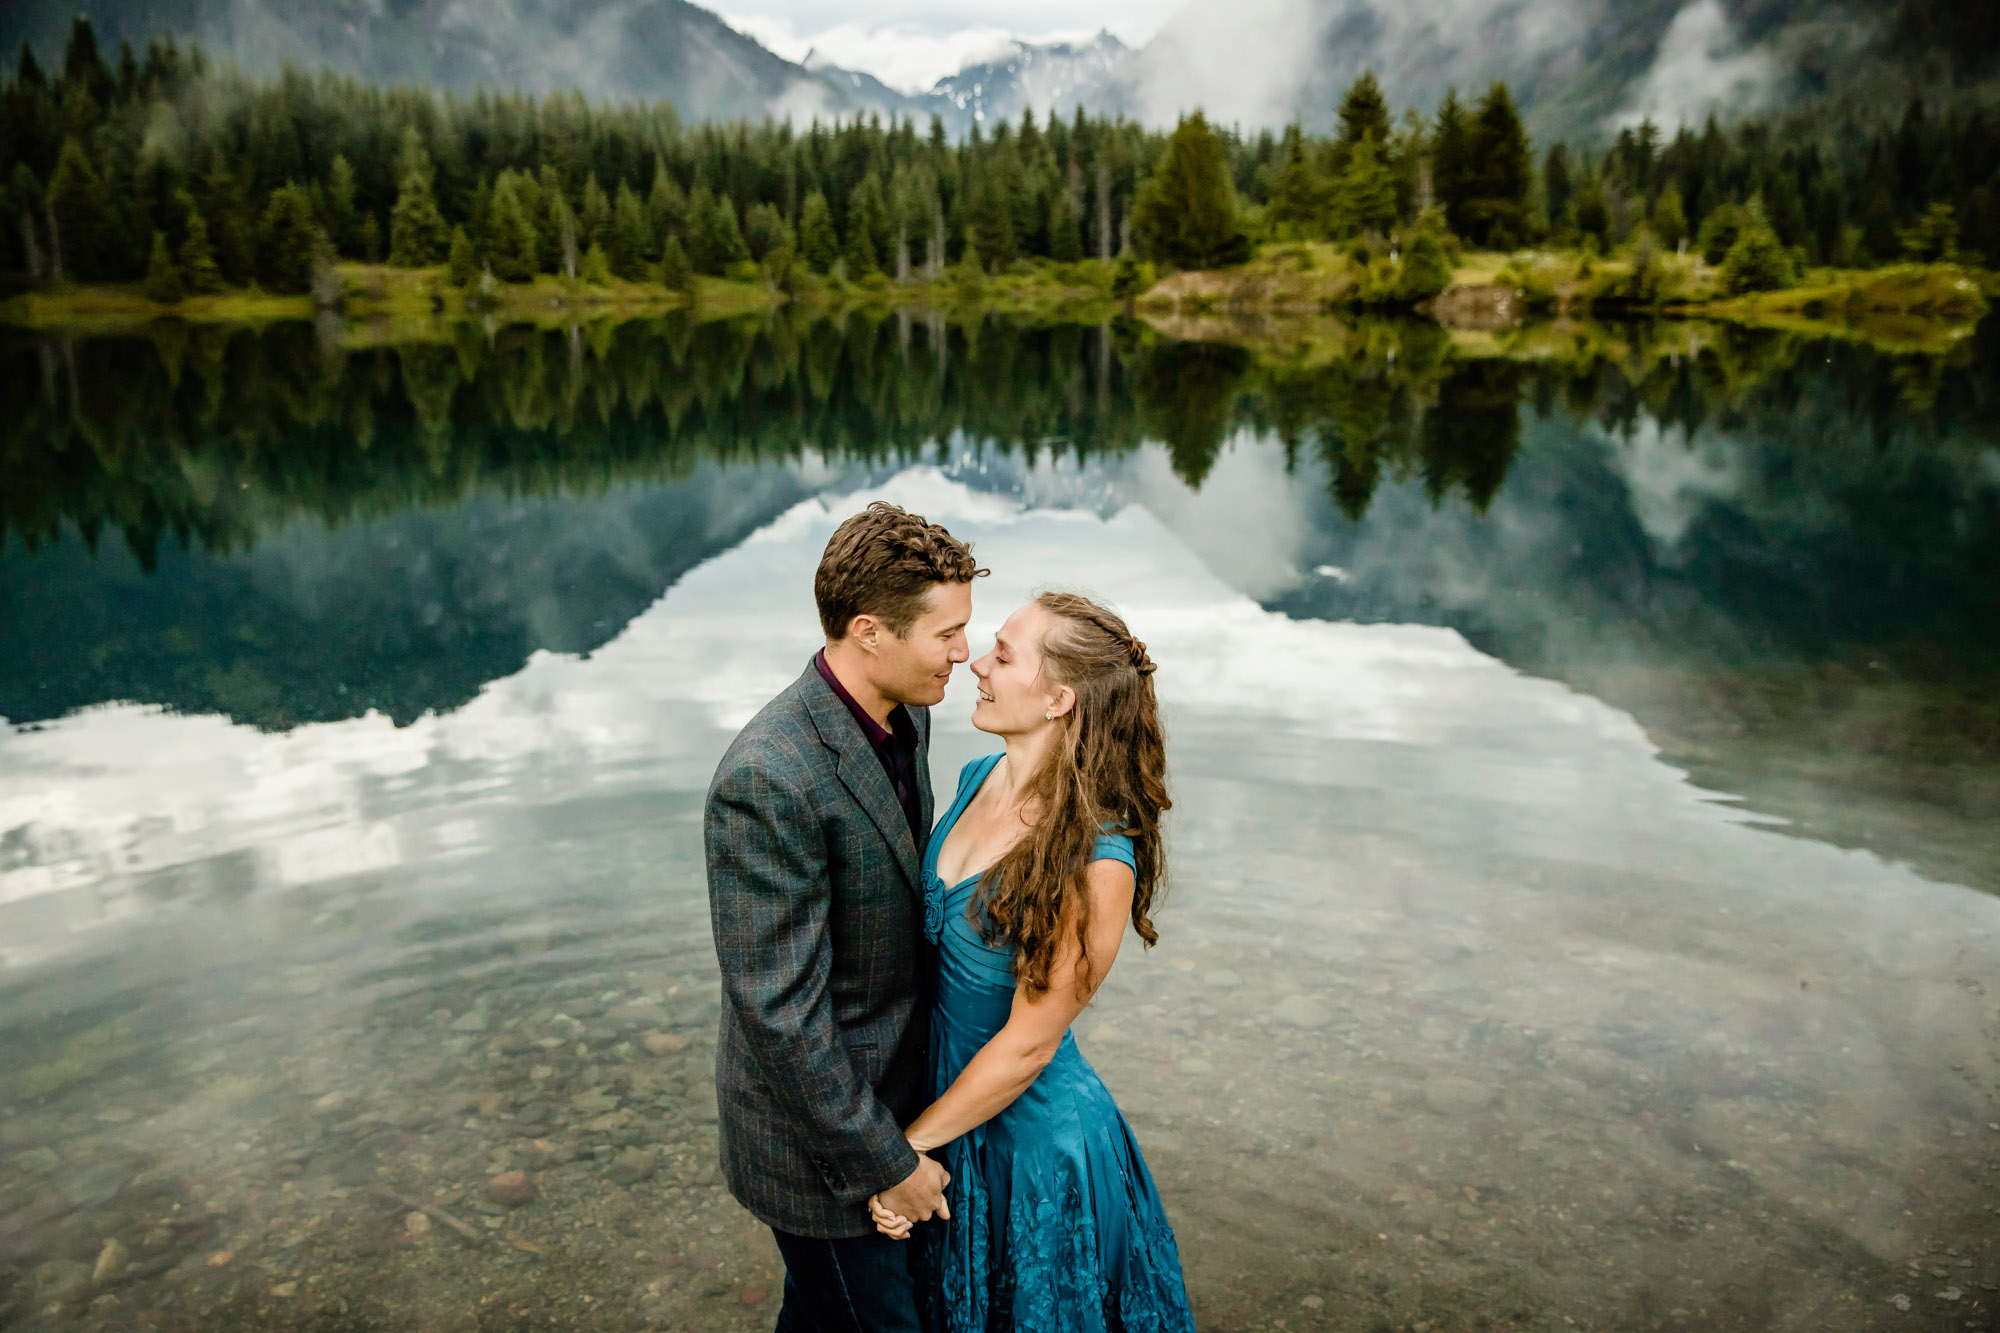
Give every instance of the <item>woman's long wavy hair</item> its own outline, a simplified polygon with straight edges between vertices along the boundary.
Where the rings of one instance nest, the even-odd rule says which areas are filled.
[[[1017,979],[1032,998],[1047,992],[1065,928],[1072,930],[1082,952],[1081,979],[1086,997],[1103,978],[1089,956],[1090,905],[1085,873],[1100,832],[1115,830],[1131,839],[1136,861],[1131,923],[1148,948],[1158,939],[1149,913],[1163,887],[1164,859],[1160,817],[1172,806],[1166,789],[1164,740],[1152,678],[1155,664],[1116,612],[1075,593],[1045,592],[1035,599],[1053,619],[1040,648],[1042,678],[1050,685],[1066,685],[1076,694],[1074,707],[1058,721],[1062,731],[1047,760],[1024,786],[1025,805],[1036,822],[982,878],[969,914],[991,944],[1013,946]]]

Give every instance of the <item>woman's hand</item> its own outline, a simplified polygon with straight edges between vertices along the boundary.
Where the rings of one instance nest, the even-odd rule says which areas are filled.
[[[895,1213],[880,1202],[880,1195],[869,1197],[868,1206],[878,1231],[889,1238],[899,1240],[907,1239],[913,1226],[911,1221]]]

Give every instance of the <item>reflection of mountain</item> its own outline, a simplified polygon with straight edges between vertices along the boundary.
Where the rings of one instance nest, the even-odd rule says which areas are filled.
[[[73,537],[32,558],[4,560],[9,651],[0,660],[0,714],[20,722],[51,718],[107,699],[157,702],[183,712],[215,712],[268,728],[382,712],[399,723],[464,704],[488,681],[513,673],[535,651],[587,653],[607,642],[682,574],[797,500],[805,489],[795,469],[722,469],[706,464],[677,486],[618,487],[604,494],[523,500],[481,495],[448,510],[412,510],[334,529],[296,522],[265,535],[251,551],[228,556],[170,548],[150,574],[115,547],[93,554]]]
[[[2000,343],[1990,332],[1944,361],[1681,325],[1565,332],[1578,353],[1518,360],[1459,353],[1434,326],[1380,324],[1319,333],[1298,357],[1152,339],[1141,330],[931,325],[893,320],[811,324],[632,325],[587,336],[519,330],[388,350],[326,354],[305,331],[25,346],[0,357],[0,390],[24,408],[2,425],[0,714],[25,722],[120,699],[280,726],[379,710],[399,721],[458,706],[538,650],[593,652],[688,569],[819,483],[816,456],[861,476],[950,440],[953,474],[973,487],[1106,514],[1136,500],[1152,510],[1238,589],[1298,618],[1447,624],[1516,668],[1560,679],[1629,710],[1699,779],[1835,840],[1910,858],[1942,877],[2000,886],[2000,866],[1960,835],[1994,801],[2000,689],[2000,467],[1993,437]]]
[[[1506,484],[1483,516],[1431,503],[1413,487],[1382,489],[1359,525],[1323,504],[1298,555],[1303,567],[1323,570],[1269,600],[1295,616],[1450,624],[1510,665],[1559,679],[1635,714],[1659,745],[1706,787],[1743,794],[1754,808],[1790,820],[1803,832],[1911,861],[1940,877],[2000,890],[2000,860],[1990,842],[1967,837],[2000,802],[2000,490],[2000,452],[1954,433],[1941,437],[1896,414],[1856,421],[1857,386],[1836,372],[1794,378],[1783,400],[1755,406],[1687,441],[1643,418],[1623,437],[1556,419],[1530,423]]]

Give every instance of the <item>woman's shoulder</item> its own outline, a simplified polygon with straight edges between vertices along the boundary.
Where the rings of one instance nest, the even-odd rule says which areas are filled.
[[[1126,835],[1109,829],[1100,832],[1091,857],[1092,861],[1115,860],[1136,871],[1136,861],[1132,840]]]

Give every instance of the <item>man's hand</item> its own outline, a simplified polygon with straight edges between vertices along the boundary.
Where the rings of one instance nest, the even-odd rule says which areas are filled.
[[[879,1229],[897,1239],[906,1238],[911,1224],[936,1217],[948,1220],[951,1214],[943,1192],[950,1182],[949,1174],[934,1160],[920,1152],[917,1168],[900,1184],[871,1198],[870,1205]],[[895,1220],[884,1226],[884,1214]]]

